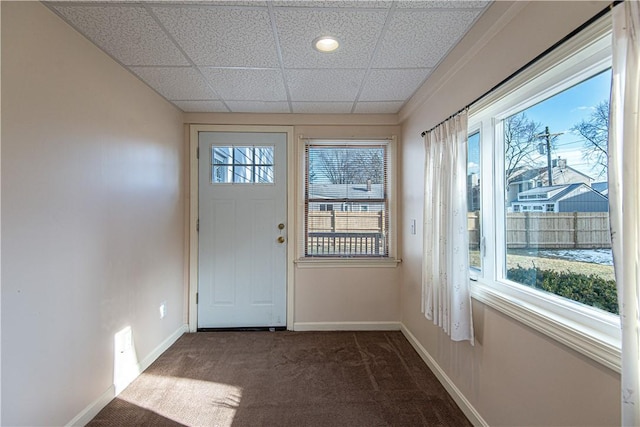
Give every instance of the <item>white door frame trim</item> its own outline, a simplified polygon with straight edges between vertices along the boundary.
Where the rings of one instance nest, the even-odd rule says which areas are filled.
[[[287,240],[286,299],[286,322],[288,330],[293,330],[294,322],[294,270],[296,221],[295,212],[295,188],[296,176],[294,150],[294,128],[290,126],[262,126],[240,125],[211,125],[191,124],[189,135],[189,180],[190,184],[189,199],[189,286],[189,316],[189,332],[197,332],[197,311],[196,296],[198,288],[198,233],[197,229],[199,189],[198,180],[198,164],[197,153],[199,132],[287,133],[287,221],[288,225],[286,236]]]

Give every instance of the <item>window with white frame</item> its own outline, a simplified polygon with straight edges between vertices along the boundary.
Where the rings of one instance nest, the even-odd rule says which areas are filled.
[[[304,147],[304,237],[301,243],[304,258],[389,258],[391,251],[390,237],[392,212],[390,194],[390,178],[392,151],[391,140],[367,141],[341,141],[307,140]]]
[[[216,184],[272,184],[274,181],[273,164],[274,146],[214,146],[211,147],[211,183]]]
[[[470,111],[468,177],[478,174],[478,193],[482,194],[479,211],[484,212],[477,227],[480,236],[473,241],[470,225],[470,257],[475,297],[509,314],[614,369],[619,366],[619,318],[608,222],[607,159],[608,115],[611,76],[610,25],[605,17],[568,41],[472,107]],[[474,262],[473,244],[484,243],[480,262]],[[471,158],[479,143],[480,161]],[[479,171],[475,165],[481,163],[484,167]],[[480,131],[482,139],[473,139]]]
[[[467,216],[469,236],[469,264],[472,269],[480,271],[482,266],[481,249],[482,242],[481,237],[481,210],[480,163],[480,131],[469,132],[468,140],[467,161],[467,205],[468,209]]]

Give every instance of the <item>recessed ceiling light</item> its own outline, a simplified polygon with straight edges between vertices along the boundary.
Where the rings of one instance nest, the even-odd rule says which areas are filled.
[[[328,53],[333,52],[338,49],[339,45],[338,41],[335,37],[329,36],[324,36],[316,38],[313,42],[313,47],[318,51],[324,53]]]

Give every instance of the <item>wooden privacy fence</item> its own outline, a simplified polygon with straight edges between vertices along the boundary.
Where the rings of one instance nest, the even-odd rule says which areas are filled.
[[[506,235],[507,247],[511,249],[528,248],[553,249],[582,249],[611,248],[609,221],[609,216],[607,212],[577,212],[555,213],[526,212],[522,213],[506,213]],[[476,250],[479,246],[479,212],[468,212],[469,246]]]
[[[339,232],[366,232],[379,233],[385,231],[385,220],[383,212],[360,212],[338,211],[310,211],[307,216],[308,220],[307,228],[309,232],[330,232],[334,233]]]

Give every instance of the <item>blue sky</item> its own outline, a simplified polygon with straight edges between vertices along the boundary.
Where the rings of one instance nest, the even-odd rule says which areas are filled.
[[[479,132],[468,136],[468,163],[467,167],[468,171],[468,174],[479,174],[479,167],[480,155],[479,150],[480,134]]]
[[[571,132],[571,128],[582,120],[588,119],[596,105],[602,101],[609,100],[610,94],[611,71],[607,70],[540,103],[525,110],[529,119],[542,123],[543,128],[549,126],[550,133],[562,133],[555,141],[556,150],[551,151],[553,159],[559,156],[567,159],[567,165],[579,170],[594,178],[598,176],[600,169],[593,169],[593,165],[586,162],[583,156],[584,141],[579,134]],[[598,180],[605,180],[604,176]],[[547,160],[541,159],[545,164]]]
[[[593,165],[586,162],[583,157],[584,141],[578,134],[571,132],[571,128],[582,120],[588,119],[596,105],[602,101],[610,99],[610,91],[611,71],[607,70],[587,80],[529,108],[524,111],[530,120],[541,123],[541,132],[545,132],[543,127],[548,126],[551,133],[562,133],[555,141],[556,150],[552,150],[552,158],[562,157],[567,160],[567,165],[595,178],[599,175],[601,169],[593,169]],[[469,138],[469,162],[468,167],[469,173],[477,173],[479,158],[479,137],[472,134]],[[541,166],[546,165],[546,155],[537,157]],[[606,176],[601,176],[598,180],[606,180]]]

